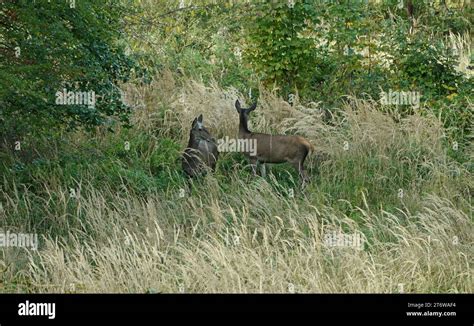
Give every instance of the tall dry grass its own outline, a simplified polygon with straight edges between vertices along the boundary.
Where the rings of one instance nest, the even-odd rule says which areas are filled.
[[[167,191],[141,195],[129,190],[124,181],[121,193],[107,183],[97,186],[90,183],[92,175],[83,174],[76,198],[70,199],[69,189],[57,175],[37,175],[41,190],[23,189],[19,184],[8,185],[11,191],[2,191],[3,205],[0,215],[10,229],[20,230],[30,221],[42,220],[41,245],[39,251],[3,249],[0,264],[4,292],[331,292],[473,292],[472,265],[474,239],[471,198],[473,186],[472,176],[467,167],[448,159],[443,143],[444,131],[436,117],[417,114],[400,120],[380,111],[375,103],[351,99],[328,122],[320,103],[305,105],[297,100],[292,106],[270,92],[261,89],[259,105],[251,121],[254,131],[304,135],[329,158],[325,161],[310,160],[313,183],[303,191],[294,190],[275,173],[266,178],[247,178],[239,169],[227,170],[219,167],[217,172],[195,182],[183,193],[181,184],[171,184]],[[168,138],[184,146],[190,122],[200,113],[204,113],[204,121],[217,137],[235,136],[237,131],[237,114],[234,108],[235,98],[245,99],[234,89],[223,90],[216,85],[206,86],[194,81],[179,84],[171,73],[167,73],[147,87],[127,86],[128,99],[136,108],[133,119],[137,134],[150,134],[157,138]],[[331,247],[324,240],[330,232],[362,236],[363,247]],[[230,155],[222,159],[237,164]],[[22,216],[17,221],[11,216]],[[404,195],[399,198],[400,188]]]
[[[144,292],[148,291],[169,292],[289,292],[293,286],[296,292],[397,292],[401,291],[412,292],[472,292],[472,250],[473,238],[472,219],[448,201],[435,196],[427,196],[422,203],[423,209],[415,215],[405,211],[406,221],[401,224],[399,216],[382,210],[375,213],[359,208],[364,217],[364,227],[371,236],[366,242],[364,249],[329,247],[324,244],[325,233],[335,230],[353,234],[363,231],[351,218],[326,206],[314,206],[309,202],[297,203],[293,200],[279,196],[263,181],[253,189],[236,179],[236,188],[241,182],[239,191],[222,200],[223,194],[203,194],[200,198],[176,199],[114,197],[112,205],[104,203],[99,193],[87,195],[83,200],[89,224],[104,237],[85,238],[72,229],[67,242],[50,236],[45,237],[44,246],[38,254],[30,252],[29,269],[24,273],[31,282],[28,291],[49,292]]]

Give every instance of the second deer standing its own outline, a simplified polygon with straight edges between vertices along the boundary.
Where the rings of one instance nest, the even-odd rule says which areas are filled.
[[[314,146],[309,141],[302,137],[294,135],[274,135],[251,132],[248,128],[248,119],[249,113],[256,109],[256,102],[249,108],[242,108],[238,99],[235,103],[235,107],[239,115],[240,120],[239,125],[239,138],[243,139],[254,140],[256,143],[256,155],[252,156],[249,152],[245,154],[250,160],[254,174],[256,174],[256,167],[257,163],[265,164],[266,163],[282,163],[287,162],[291,164],[298,172],[303,184],[309,181],[308,176],[304,168],[304,162],[307,156],[310,152],[314,152]]]

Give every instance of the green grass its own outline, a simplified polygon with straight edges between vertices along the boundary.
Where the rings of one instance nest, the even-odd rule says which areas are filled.
[[[297,132],[308,136],[318,149],[327,151],[328,158],[322,162],[310,157],[306,163],[312,182],[302,190],[296,172],[286,164],[267,167],[267,178],[253,176],[245,158],[239,153],[222,153],[215,173],[189,181],[181,170],[180,157],[187,135],[186,118],[180,117],[159,130],[154,129],[156,121],[150,121],[149,127],[136,127],[129,130],[117,128],[115,133],[76,133],[48,139],[36,138],[25,145],[21,153],[5,152],[1,163],[2,183],[0,195],[2,229],[40,234],[40,250],[36,252],[21,249],[3,248],[0,252],[2,292],[145,292],[150,288],[165,292],[177,292],[183,286],[188,292],[287,292],[290,283],[300,292],[396,292],[401,283],[407,292],[473,292],[472,269],[469,262],[472,257],[472,172],[469,167],[468,151],[456,153],[462,160],[455,160],[439,135],[442,131],[433,118],[412,117],[397,123],[366,103],[359,103],[358,112],[346,108],[341,117],[346,123],[337,128],[318,124],[318,134],[312,133],[317,118],[314,111],[300,111],[307,114]],[[363,250],[325,246],[324,237],[332,231],[363,235]],[[266,125],[267,113],[264,109],[253,122],[254,126]],[[277,132],[286,125],[285,116],[271,124]],[[206,117],[212,117],[221,106],[216,105],[204,112]],[[347,151],[341,146],[347,138],[351,141]],[[231,114],[221,119],[234,120],[235,116]],[[223,129],[220,134],[233,134]]]

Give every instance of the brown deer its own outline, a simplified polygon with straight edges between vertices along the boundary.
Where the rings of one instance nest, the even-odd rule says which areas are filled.
[[[182,156],[182,167],[184,171],[188,176],[193,177],[205,174],[210,167],[214,172],[219,154],[215,140],[204,126],[203,123],[203,118],[202,114],[200,116],[194,119],[191,126],[189,142]]]
[[[274,135],[250,132],[248,128],[248,119],[249,113],[256,109],[256,102],[250,107],[246,109],[241,107],[239,100],[234,103],[240,117],[239,130],[239,138],[244,139],[251,140],[256,143],[256,156],[249,153],[244,153],[250,161],[254,175],[256,174],[256,167],[257,163],[261,163],[263,168],[262,174],[264,174],[265,163],[281,163],[288,162],[295,168],[302,180],[302,185],[309,181],[308,176],[304,168],[304,162],[307,156],[310,152],[314,152],[314,146],[302,137],[294,135]]]

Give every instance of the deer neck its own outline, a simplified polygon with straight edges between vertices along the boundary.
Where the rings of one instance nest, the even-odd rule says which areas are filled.
[[[249,120],[243,115],[245,114],[240,114],[239,132],[239,135],[243,136],[251,133],[248,128],[248,124],[247,120]]]
[[[199,142],[199,139],[196,137],[195,133],[191,132],[190,135],[190,137],[188,143],[188,148],[193,148],[197,146]]]

